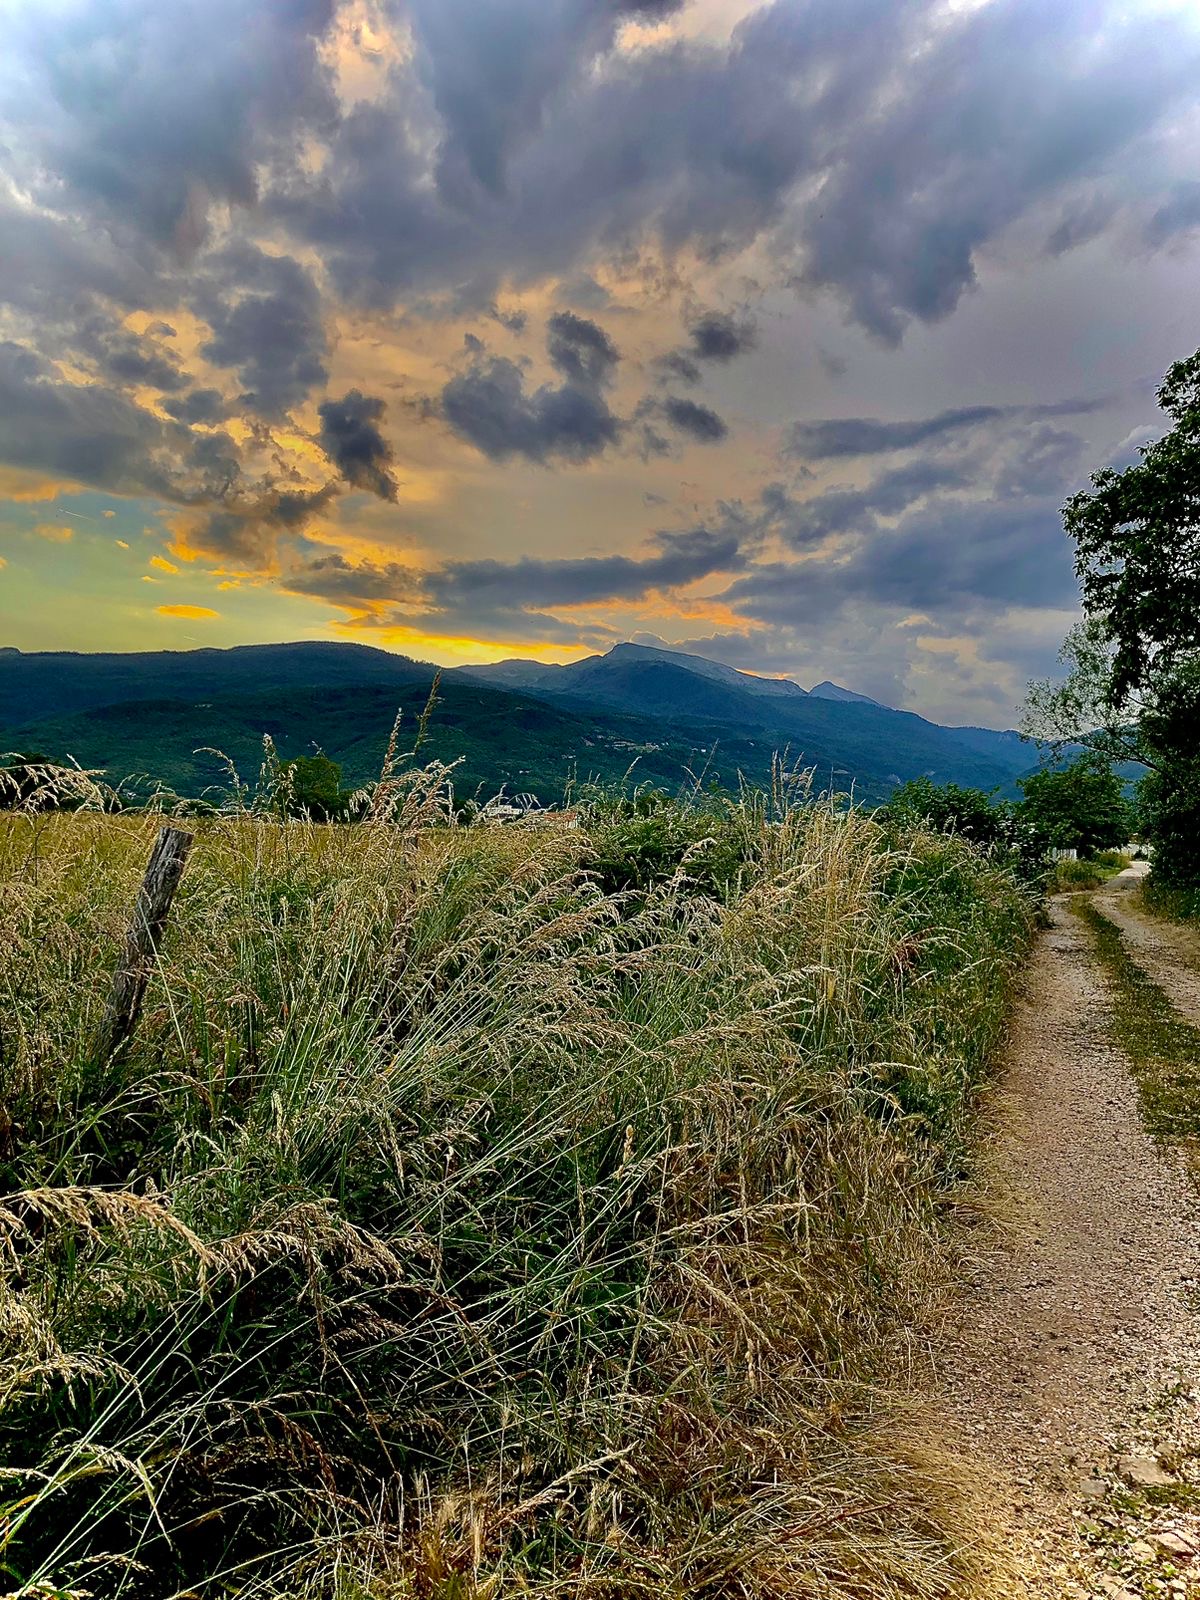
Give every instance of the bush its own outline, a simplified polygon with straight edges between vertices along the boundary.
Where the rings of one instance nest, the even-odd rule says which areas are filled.
[[[1043,883],[1049,870],[1050,840],[1017,805],[995,800],[983,791],[952,784],[938,785],[925,776],[897,787],[887,805],[876,815],[889,826],[903,831],[923,826],[970,841],[1025,882],[1034,885]]]

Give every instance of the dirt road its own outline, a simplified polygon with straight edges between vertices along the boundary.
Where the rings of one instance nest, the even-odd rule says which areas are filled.
[[[994,1481],[993,1508],[1022,1575],[1005,1589],[1048,1600],[1079,1596],[1200,1596],[1200,1407],[1200,1238],[1196,1191],[1178,1152],[1158,1146],[1143,1131],[1133,1078],[1109,1035],[1110,997],[1085,924],[1061,901],[1032,961],[1026,992],[1014,1016],[1005,1064],[988,1112],[987,1167],[993,1199],[1006,1219],[972,1264],[970,1287],[953,1311],[942,1371],[950,1415]],[[1200,948],[1137,910],[1129,894],[1135,871],[1101,890],[1096,902],[1124,931],[1132,955],[1185,1015],[1200,1012]]]

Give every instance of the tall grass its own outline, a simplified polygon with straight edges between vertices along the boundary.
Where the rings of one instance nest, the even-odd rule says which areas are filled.
[[[613,851],[604,819],[451,828],[414,802],[403,821],[334,828],[253,816],[202,821],[137,1033],[120,1060],[98,1060],[92,1043],[155,819],[121,815],[2,817],[0,1208],[0,1547],[13,1594],[451,1600],[490,1596],[933,1597],[964,1593],[972,1563],[959,1488],[940,1455],[891,1417],[944,1271],[944,1198],[959,1171],[969,1097],[996,1039],[1030,919],[1020,892],[965,844],[915,833],[897,850],[864,815],[802,805],[775,821],[748,802],[722,825],[738,842],[738,871],[716,888],[697,870],[702,844],[637,889],[605,893],[588,865]]]

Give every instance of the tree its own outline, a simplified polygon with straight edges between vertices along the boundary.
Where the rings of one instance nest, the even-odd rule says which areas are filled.
[[[949,783],[940,786],[927,777],[919,777],[899,786],[892,794],[885,809],[888,818],[915,824],[925,824],[940,832],[953,833],[986,847],[999,842],[1002,834],[1003,809],[994,807],[985,791]]]
[[[1122,783],[1105,759],[1090,751],[1063,769],[1043,769],[1019,781],[1024,797],[1020,810],[1024,818],[1058,849],[1074,849],[1084,857],[1126,843],[1134,827],[1134,810],[1125,797]]]
[[[1200,672],[1200,353],[1173,365],[1159,390],[1158,401],[1174,425],[1161,438],[1141,448],[1139,461],[1120,471],[1108,467],[1092,476],[1090,489],[1074,495],[1064,508],[1064,526],[1074,542],[1086,622],[1069,636],[1061,656],[1070,668],[1066,682],[1032,684],[1023,731],[1058,744],[1080,742],[1107,759],[1137,759],[1150,769],[1143,785],[1145,831],[1153,846],[1155,876],[1178,887],[1200,886],[1200,851],[1192,841],[1200,837],[1200,767],[1195,754]]]
[[[1138,787],[1143,831],[1154,846],[1154,880],[1172,889],[1189,889],[1200,885],[1200,661],[1191,661],[1175,669],[1142,717],[1142,737],[1151,769]]]
[[[1142,448],[1140,462],[1119,472],[1108,467],[1092,476],[1092,489],[1073,495],[1064,509],[1064,527],[1076,546],[1076,565],[1086,614],[1100,619],[1113,646],[1109,701],[1114,710],[1158,685],[1200,649],[1200,353],[1171,367],[1158,393],[1159,404],[1176,424],[1161,439]]]
[[[300,757],[283,763],[281,770],[282,780],[278,790],[288,815],[306,815],[318,821],[334,820],[345,815],[351,796],[342,786],[342,767],[318,750],[313,756]]]

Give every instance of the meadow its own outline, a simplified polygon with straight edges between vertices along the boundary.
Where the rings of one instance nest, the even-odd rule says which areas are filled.
[[[504,1595],[772,1600],[951,1596],[968,1592],[973,1566],[968,1482],[906,1400],[951,1274],[973,1096],[995,1049],[1034,918],[1027,893],[969,844],[781,793],[650,812],[597,802],[573,814],[455,824],[444,772],[413,776],[399,803],[349,827],[243,812],[201,820],[133,1038],[116,1054],[96,1045],[118,951],[160,818],[139,813],[0,816],[0,1168],[0,1568],[16,1596],[477,1600]]]

